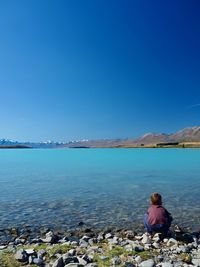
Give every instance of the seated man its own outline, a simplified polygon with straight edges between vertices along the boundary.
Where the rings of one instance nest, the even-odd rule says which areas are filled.
[[[173,219],[171,215],[162,205],[162,198],[160,194],[158,193],[153,193],[150,198],[151,202],[151,206],[149,207],[147,212],[144,217],[144,223],[146,230],[149,234],[160,233],[161,233],[164,238],[167,234],[171,225],[171,223]]]

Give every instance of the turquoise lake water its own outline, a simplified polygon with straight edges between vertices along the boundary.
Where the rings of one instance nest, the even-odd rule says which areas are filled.
[[[148,207],[150,194],[154,191],[158,191],[163,195],[164,205],[172,214],[174,218],[174,223],[196,230],[200,229],[200,149],[62,149],[8,150],[0,150],[0,229],[16,226],[20,227],[26,224],[37,226],[45,226],[72,229],[76,228],[79,222],[84,222],[86,226],[100,228],[108,226],[119,227],[142,227],[143,215]]]

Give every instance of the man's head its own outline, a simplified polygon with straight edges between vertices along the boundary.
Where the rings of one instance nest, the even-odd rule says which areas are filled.
[[[159,193],[155,192],[153,193],[152,193],[150,198],[151,200],[152,205],[162,205],[162,197]]]

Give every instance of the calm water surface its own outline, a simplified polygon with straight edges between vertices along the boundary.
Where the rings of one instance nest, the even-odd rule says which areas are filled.
[[[101,228],[106,226],[129,227],[138,227],[142,222],[143,215],[148,207],[149,195],[154,191],[159,191],[163,196],[165,207],[173,214],[174,222],[194,230],[200,229],[200,149],[76,149],[36,150],[0,150],[0,229],[27,224],[38,226],[42,225],[51,227],[70,228],[76,228],[78,223],[82,221],[89,227]]]

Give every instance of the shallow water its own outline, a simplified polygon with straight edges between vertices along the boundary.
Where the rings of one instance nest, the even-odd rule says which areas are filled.
[[[200,149],[60,149],[56,150],[44,149],[45,150],[36,149],[34,150],[0,150],[0,229],[16,226],[20,227],[27,223],[33,226],[46,226],[64,229],[74,229],[81,220],[86,226],[100,228],[107,226],[126,227],[137,227],[142,224],[143,215],[148,207],[150,194],[154,191],[158,191],[163,195],[164,205],[173,214],[174,222],[194,230],[200,229]]]

